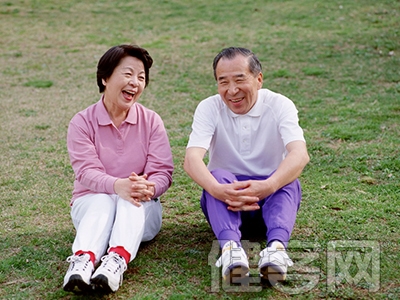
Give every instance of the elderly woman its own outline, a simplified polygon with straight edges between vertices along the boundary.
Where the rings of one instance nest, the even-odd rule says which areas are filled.
[[[160,116],[137,102],[149,81],[149,70],[154,61],[145,49],[132,45],[120,45],[111,48],[100,58],[97,69],[97,84],[102,95],[99,101],[75,115],[70,122],[67,137],[67,143],[71,164],[75,174],[74,188],[71,203],[71,217],[77,233],[72,247],[73,255],[67,258],[70,266],[64,278],[63,288],[67,291],[84,291],[97,288],[106,292],[115,292],[122,283],[123,272],[127,269],[127,264],[135,258],[141,242],[152,240],[160,231],[162,219],[162,209],[159,198],[172,184],[173,161],[167,134]],[[95,266],[101,261],[100,265],[94,273]]]

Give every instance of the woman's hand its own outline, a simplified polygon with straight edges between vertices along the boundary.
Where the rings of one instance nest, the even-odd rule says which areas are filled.
[[[152,197],[155,193],[155,183],[147,180],[147,174],[140,176],[133,172],[129,178],[129,180],[133,183],[132,186],[132,197],[137,200],[140,201],[150,201]]]
[[[140,202],[146,201],[150,201],[152,197],[155,193],[155,183],[151,182],[147,180],[147,174],[142,175],[140,176],[133,172],[128,178],[117,179],[114,185],[114,189],[117,194],[122,198],[130,202],[137,207],[141,206]]]

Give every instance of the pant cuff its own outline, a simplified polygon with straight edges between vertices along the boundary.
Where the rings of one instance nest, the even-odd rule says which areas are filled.
[[[219,233],[218,237],[217,237],[220,244],[221,249],[225,243],[230,240],[232,240],[236,242],[239,246],[241,245],[240,240],[241,239],[240,235],[236,232],[232,230],[224,230]]]
[[[285,229],[281,228],[275,228],[273,229],[268,231],[267,240],[267,245],[269,245],[272,241],[277,240],[284,244],[285,249],[287,248],[290,237],[289,233]]]

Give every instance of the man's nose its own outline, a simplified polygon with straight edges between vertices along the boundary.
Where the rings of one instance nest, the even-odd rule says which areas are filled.
[[[236,84],[233,82],[229,84],[228,89],[228,93],[232,95],[236,94],[238,92],[238,88]]]

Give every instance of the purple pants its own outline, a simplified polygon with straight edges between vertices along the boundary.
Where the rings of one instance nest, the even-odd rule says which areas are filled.
[[[252,233],[262,233],[267,238],[267,245],[274,240],[280,241],[287,247],[295,222],[301,199],[301,189],[299,180],[297,178],[295,181],[285,186],[266,198],[259,201],[260,210],[245,212],[233,212],[227,209],[227,204],[211,196],[208,192],[204,190],[200,202],[204,214],[220,244],[222,247],[226,241],[231,240],[235,241],[240,245],[241,237],[252,236]],[[231,183],[235,180],[241,181],[250,179],[257,180],[264,180],[269,177],[236,176],[228,171],[221,169],[216,169],[211,172],[218,182],[223,184]]]

